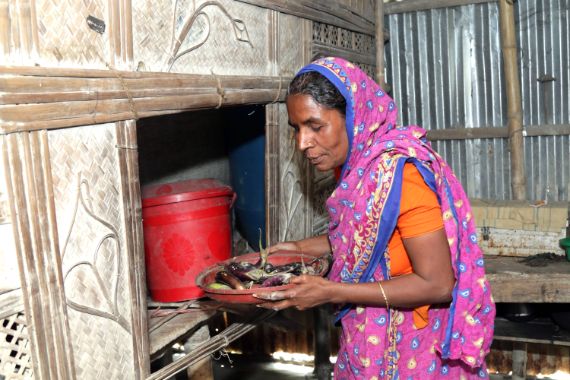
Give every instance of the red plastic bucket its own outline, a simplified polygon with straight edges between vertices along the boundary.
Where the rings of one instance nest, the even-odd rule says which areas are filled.
[[[142,190],[142,205],[147,281],[152,299],[161,302],[175,302],[202,297],[204,293],[195,283],[196,276],[204,269],[231,256],[231,233],[230,210],[234,197],[234,193],[231,188],[214,179],[198,179],[166,184],[146,186]]]

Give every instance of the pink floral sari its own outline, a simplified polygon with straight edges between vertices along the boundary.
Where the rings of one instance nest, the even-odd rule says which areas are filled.
[[[329,234],[334,260],[329,277],[333,281],[352,283],[377,281],[390,279],[390,264],[387,245],[396,225],[399,213],[403,166],[407,161],[415,164],[427,184],[437,195],[441,206],[445,229],[448,239],[456,281],[451,304],[442,306],[432,305],[429,311],[429,325],[419,330],[413,324],[412,310],[395,308],[391,309],[361,305],[345,305],[336,318],[343,326],[337,362],[335,368],[335,379],[456,379],[489,378],[484,363],[493,338],[495,307],[485,275],[482,253],[477,244],[476,230],[469,203],[460,183],[447,165],[426,140],[424,130],[416,126],[401,127],[397,125],[397,110],[393,100],[359,68],[340,58],[322,58],[305,67],[299,72],[316,71],[328,78],[347,100],[346,123],[350,149],[336,189],[327,202],[330,219]]]

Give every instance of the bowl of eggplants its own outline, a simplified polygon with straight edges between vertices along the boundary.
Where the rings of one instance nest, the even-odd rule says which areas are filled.
[[[252,296],[256,293],[276,291],[288,289],[296,285],[290,283],[291,278],[303,274],[323,276],[327,273],[331,263],[330,255],[323,256],[318,258],[296,251],[278,251],[269,255],[262,249],[260,253],[251,253],[234,257],[207,268],[196,277],[196,284],[204,291],[206,296],[218,301],[229,303],[247,303],[252,304],[265,302]]]

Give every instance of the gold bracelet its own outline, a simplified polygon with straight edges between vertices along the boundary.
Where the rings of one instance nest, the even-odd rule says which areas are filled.
[[[378,284],[382,293],[386,306],[386,309],[389,309],[389,304],[388,299],[385,292],[381,282],[379,280]]]

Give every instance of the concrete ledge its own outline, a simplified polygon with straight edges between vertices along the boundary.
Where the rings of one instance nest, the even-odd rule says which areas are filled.
[[[471,200],[473,215],[478,231],[479,243],[485,254],[490,255],[521,256],[528,256],[545,252],[552,252],[564,256],[564,252],[559,245],[559,240],[565,237],[566,222],[568,215],[568,202],[556,202],[538,206],[522,201]]]

